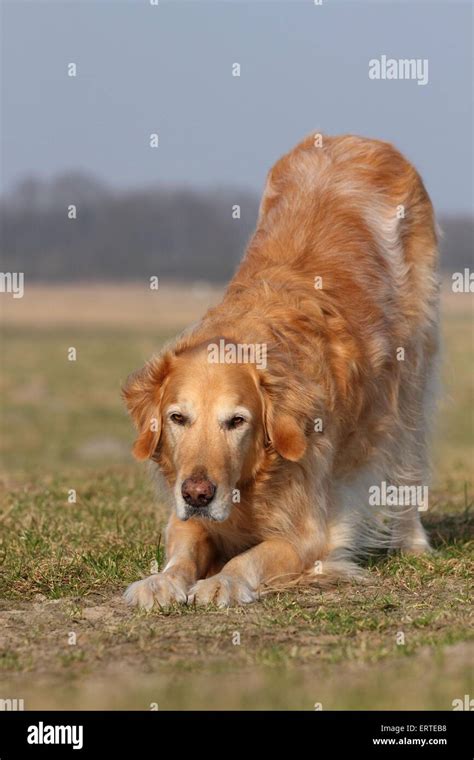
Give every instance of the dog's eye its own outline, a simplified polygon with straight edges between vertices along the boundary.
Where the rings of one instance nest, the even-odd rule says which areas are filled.
[[[177,413],[172,413],[170,416],[170,420],[174,423],[179,425],[183,425],[186,423],[186,419],[184,415],[181,414],[176,412]]]
[[[228,425],[229,429],[234,429],[242,426],[246,421],[244,417],[240,415],[235,415],[234,417],[229,420]]]

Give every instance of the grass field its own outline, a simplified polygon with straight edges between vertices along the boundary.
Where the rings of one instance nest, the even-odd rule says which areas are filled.
[[[179,329],[199,315],[217,292],[197,288],[192,294],[166,287],[151,299],[137,288],[77,288],[69,289],[32,289],[23,300],[2,300],[1,391],[2,395],[0,553],[0,698],[24,698],[26,708],[148,708],[155,703],[162,709],[201,708],[314,709],[315,704],[327,709],[450,709],[453,700],[473,693],[472,670],[474,647],[470,593],[473,577],[473,482],[474,334],[469,296],[448,294],[444,300],[444,388],[435,438],[433,483],[429,510],[424,519],[437,551],[425,558],[381,557],[370,562],[368,584],[325,591],[308,589],[266,597],[256,605],[224,611],[181,608],[143,613],[127,610],[120,598],[125,585],[148,573],[153,560],[163,561],[160,534],[166,518],[163,506],[156,503],[145,467],[133,462],[129,451],[133,433],[120,401],[119,389],[125,377]],[[70,347],[76,348],[76,361],[67,361]],[[76,492],[76,503],[70,501],[71,488]]]

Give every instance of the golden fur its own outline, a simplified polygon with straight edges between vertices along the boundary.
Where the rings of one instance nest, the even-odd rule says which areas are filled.
[[[253,601],[265,588],[294,581],[356,577],[355,557],[369,547],[390,545],[417,552],[429,548],[416,507],[390,511],[396,518],[386,525],[387,512],[369,506],[368,488],[382,481],[398,485],[427,484],[426,436],[436,368],[438,314],[437,243],[433,209],[422,182],[414,168],[390,144],[352,136],[324,137],[322,146],[309,136],[270,170],[261,204],[257,228],[243,261],[220,304],[207,312],[202,321],[127,380],[123,395],[139,433],[133,450],[138,459],[153,458],[176,504],[167,529],[167,565],[163,572],[133,584],[127,591],[128,602],[147,607],[172,601],[227,604]],[[209,346],[222,340],[226,345],[257,344],[267,349],[266,368],[250,363],[209,363]],[[217,493],[201,518],[184,502],[186,478],[200,492],[214,484]]]

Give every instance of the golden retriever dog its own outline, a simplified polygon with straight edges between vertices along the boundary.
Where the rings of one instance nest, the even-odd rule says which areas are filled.
[[[219,305],[127,380],[122,394],[139,433],[133,451],[138,460],[152,460],[172,503],[166,538],[167,563],[161,572],[132,584],[126,591],[127,602],[145,608],[177,602],[224,606],[255,601],[263,591],[306,582],[325,583],[359,576],[358,557],[375,547],[399,548],[412,553],[430,549],[419,515],[427,507],[426,496],[428,423],[432,412],[438,343],[437,235],[432,205],[419,175],[397,150],[387,143],[353,136],[332,137],[310,136],[277,162],[268,175],[256,229],[243,260]]]

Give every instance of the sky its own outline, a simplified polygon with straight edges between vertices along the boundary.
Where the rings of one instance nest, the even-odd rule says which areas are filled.
[[[154,7],[149,0],[73,0],[29,2],[2,0],[1,192],[7,191],[23,178],[32,174],[45,179],[71,169],[89,172],[117,189],[155,184],[209,188],[231,184],[261,192],[267,171],[278,157],[310,132],[353,133],[391,141],[418,167],[437,210],[446,213],[473,213],[472,5],[468,2],[369,2],[325,0],[318,6],[311,0],[194,1],[162,0]],[[392,58],[428,60],[428,83],[420,86],[415,79],[369,79],[369,60]],[[151,133],[159,134],[159,148],[149,147]],[[66,74],[70,62],[77,64],[76,78]],[[240,77],[232,77],[232,65],[240,64]]]

